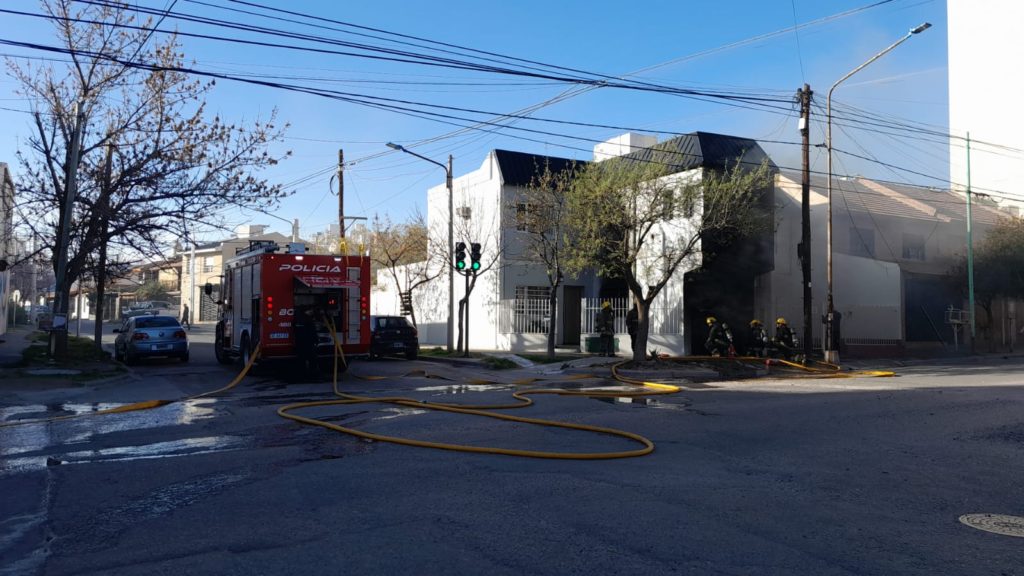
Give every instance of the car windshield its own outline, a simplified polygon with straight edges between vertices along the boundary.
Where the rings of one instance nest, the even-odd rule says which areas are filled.
[[[397,328],[408,327],[409,325],[407,321],[404,317],[381,317],[377,319],[377,328]]]
[[[179,325],[176,319],[169,317],[158,317],[141,318],[136,320],[136,328],[153,328],[174,327]]]

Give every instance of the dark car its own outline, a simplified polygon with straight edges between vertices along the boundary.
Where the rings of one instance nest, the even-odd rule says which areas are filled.
[[[371,357],[390,355],[403,355],[408,359],[413,360],[417,358],[418,352],[418,332],[404,316],[371,316],[370,320],[371,340],[370,353]]]
[[[114,359],[131,364],[143,357],[176,357],[186,363],[189,359],[189,345],[187,334],[177,319],[172,316],[149,315],[126,318],[121,327],[113,331],[118,334],[114,344]]]

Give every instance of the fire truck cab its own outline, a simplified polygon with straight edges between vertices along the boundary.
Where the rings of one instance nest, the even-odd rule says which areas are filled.
[[[225,263],[214,347],[218,361],[225,364],[237,359],[246,364],[258,346],[261,360],[298,359],[303,353],[297,349],[295,318],[310,309],[322,320],[316,322],[317,341],[315,345],[317,357],[330,357],[335,353],[328,322],[332,323],[345,356],[367,356],[370,344],[369,315],[369,257],[363,256],[306,254],[303,244],[290,244],[287,253],[278,254],[279,246],[273,241],[251,241],[249,247],[239,249],[235,257]]]

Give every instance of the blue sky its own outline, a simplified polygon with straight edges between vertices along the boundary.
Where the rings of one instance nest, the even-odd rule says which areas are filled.
[[[824,99],[831,84],[923,21],[933,25],[844,83],[832,97],[835,111],[882,116],[901,125],[947,131],[946,8],[943,0],[753,0],[626,3],[522,0],[512,3],[459,0],[433,3],[385,0],[362,2],[261,0],[264,4],[315,16],[584,71],[633,78],[658,85],[781,99],[790,98],[805,81],[816,92],[811,144],[824,142]],[[293,158],[263,173],[272,182],[286,184],[291,194],[274,214],[299,219],[304,237],[327,227],[336,217],[337,199],[328,190],[339,147],[353,164],[345,169],[346,214],[357,216],[387,215],[398,222],[425,208],[426,188],[443,183],[442,169],[384,146],[390,140],[442,162],[453,153],[456,177],[478,168],[489,150],[499,148],[589,160],[593,141],[617,136],[623,130],[521,121],[514,125],[556,135],[511,131],[472,131],[421,145],[415,143],[455,132],[456,126],[305,94],[220,81],[208,100],[210,111],[237,120],[264,118],[276,107],[280,119],[292,125],[277,150],[292,149]],[[290,76],[289,82],[368,95],[501,113],[513,112],[558,96],[574,86],[562,82],[226,43],[182,37],[183,50],[199,69],[238,74]],[[747,109],[668,94],[605,87],[588,91],[536,111],[534,117],[635,128],[668,139],[672,133],[708,131],[779,142],[799,142],[796,103],[772,101],[772,108]],[[948,145],[900,128],[885,128],[885,135],[859,121],[833,130],[833,148],[876,159],[893,167],[843,154],[835,155],[835,173],[859,174],[884,180],[942,186],[948,177]],[[406,49],[383,41],[231,12],[222,7],[256,10],[227,0],[177,1],[173,11]],[[6,73],[0,80],[0,158],[18,171],[14,153],[29,132],[28,102],[15,95],[16,84]],[[49,26],[35,19],[4,14],[2,39],[54,43]],[[264,215],[231,211],[225,213],[230,223],[264,223],[285,234],[291,230],[284,222]],[[765,142],[769,154],[782,167],[799,167],[798,146]],[[170,19],[163,25],[184,31],[250,37],[256,36]],[[36,0],[4,0],[4,8],[38,13]],[[812,149],[813,169],[825,171],[824,150]],[[163,10],[173,0],[138,0],[137,4]],[[880,4],[849,15],[823,20],[870,4]],[[1,47],[3,54],[33,54],[26,50]]]

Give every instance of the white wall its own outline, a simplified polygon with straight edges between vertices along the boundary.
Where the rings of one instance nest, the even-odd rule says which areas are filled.
[[[1024,55],[1024,37],[1019,29],[1024,19],[1024,3],[1019,0],[947,0],[948,37],[948,60],[950,131],[953,135],[964,136],[969,131],[972,140],[999,144],[1024,150],[1024,117],[1012,102],[1024,86],[1018,71],[1021,59]],[[1024,198],[1024,153],[996,149],[977,142],[972,145],[970,161],[972,189],[997,190]],[[950,140],[950,180],[961,185],[966,183],[967,156],[963,140]]]

